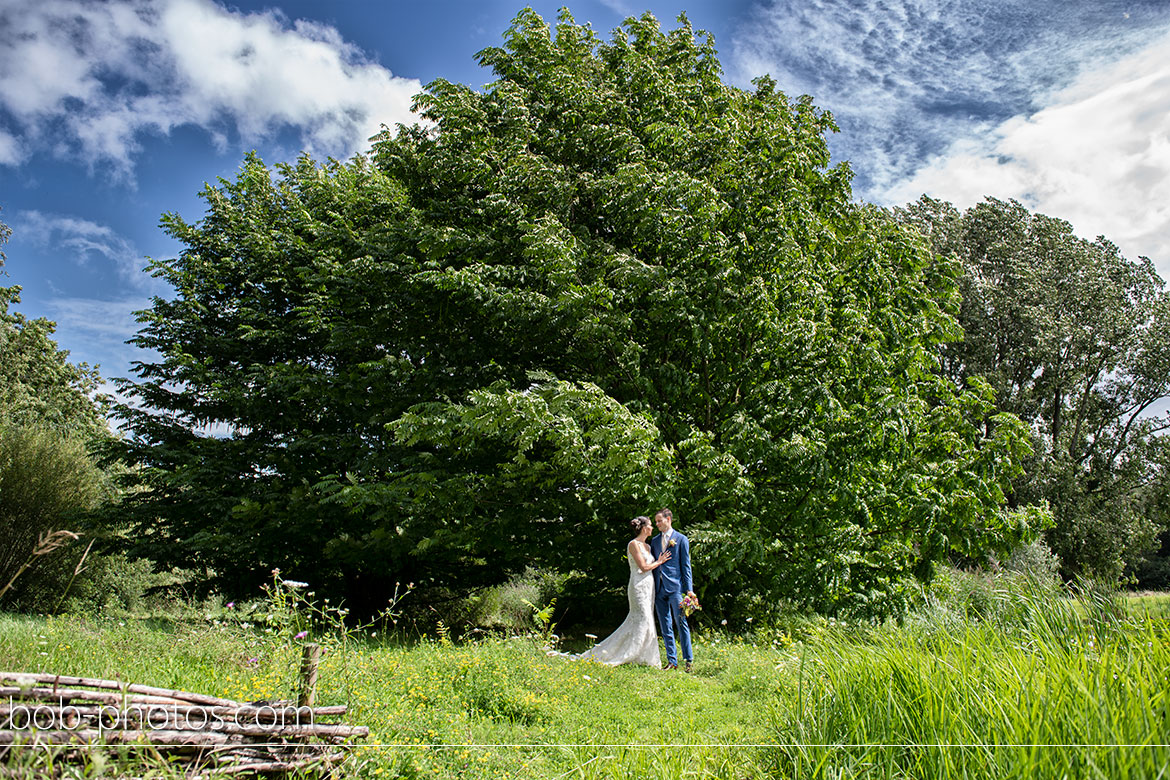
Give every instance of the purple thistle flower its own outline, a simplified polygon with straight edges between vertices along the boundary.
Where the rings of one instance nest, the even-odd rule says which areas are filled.
[[[294,635],[294,639],[298,640],[306,638],[308,634],[308,630],[304,630]]]

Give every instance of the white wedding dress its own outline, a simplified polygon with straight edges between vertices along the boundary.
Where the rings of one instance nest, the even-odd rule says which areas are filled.
[[[627,591],[628,595],[629,612],[624,622],[610,635],[586,652],[571,657],[578,660],[594,660],[609,665],[632,664],[643,664],[657,667],[660,663],[659,642],[653,614],[654,592],[653,571],[641,571],[633,556],[643,554],[640,546],[631,546],[627,554],[630,571],[630,577]],[[649,558],[650,553],[646,551],[645,556]]]

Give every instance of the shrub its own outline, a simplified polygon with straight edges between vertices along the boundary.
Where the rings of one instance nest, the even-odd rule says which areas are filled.
[[[1057,581],[1062,560],[1048,546],[1042,539],[1038,539],[1030,544],[1018,546],[1002,564],[1006,571],[1024,575],[1043,581]]]
[[[0,589],[7,583],[32,559],[32,565],[17,578],[5,597],[5,607],[28,611],[54,611],[71,580],[84,547],[74,543],[47,554],[33,556],[39,541],[52,532],[77,526],[82,512],[93,507],[108,494],[108,482],[90,457],[81,441],[44,427],[0,424],[0,538],[5,542],[0,548]]]
[[[562,573],[550,570],[527,567],[524,571],[514,576],[504,584],[490,588],[481,594],[468,600],[468,622],[480,628],[506,631],[510,633],[527,633],[535,628],[533,621],[533,604],[542,607],[562,595],[567,584],[580,575],[573,573]]]
[[[922,602],[917,615],[940,626],[955,625],[964,621],[984,622],[1006,631],[1028,628],[1046,630],[1050,615],[1067,611],[1062,602],[1066,595],[1058,579],[1051,577],[1039,577],[1010,571],[964,570],[952,568],[941,568],[929,587],[924,590]]]

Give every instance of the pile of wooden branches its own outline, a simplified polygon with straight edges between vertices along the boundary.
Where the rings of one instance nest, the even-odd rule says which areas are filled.
[[[337,722],[346,711],[346,706],[309,707],[289,701],[244,703],[200,694],[106,680],[46,674],[0,673],[0,758],[18,746],[61,746],[74,758],[99,745],[142,745],[181,765],[191,778],[253,773],[271,774],[310,769],[328,770],[344,758],[343,744],[368,735],[368,729]]]

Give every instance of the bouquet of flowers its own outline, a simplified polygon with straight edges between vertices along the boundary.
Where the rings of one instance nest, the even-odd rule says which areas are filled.
[[[680,606],[683,611],[685,616],[689,617],[694,611],[698,611],[702,609],[701,605],[696,595],[692,592],[688,592],[682,599]]]

